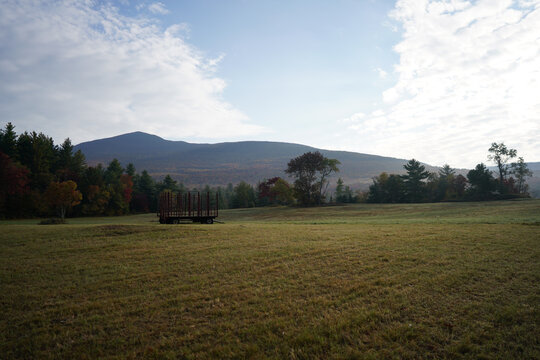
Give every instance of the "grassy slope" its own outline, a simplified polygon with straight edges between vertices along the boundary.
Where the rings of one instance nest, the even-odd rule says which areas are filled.
[[[273,208],[225,211],[220,217],[226,224],[204,225],[158,225],[154,215],[113,218],[72,219],[70,225],[40,226],[18,222],[4,223],[0,236],[0,352],[2,358],[65,357],[234,358],[314,358],[373,358],[388,357],[411,358],[540,358],[540,289],[540,201],[402,205],[360,205],[314,209]]]

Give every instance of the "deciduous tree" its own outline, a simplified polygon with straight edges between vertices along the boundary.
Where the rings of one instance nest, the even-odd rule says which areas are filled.
[[[254,188],[249,184],[243,181],[242,181],[234,187],[234,196],[232,201],[233,207],[238,208],[243,208],[254,207],[256,198]]]
[[[258,188],[259,205],[278,204],[283,204],[281,205],[289,204],[293,202],[292,194],[292,190],[289,184],[285,180],[280,177],[275,177],[259,183]]]
[[[282,178],[278,178],[273,187],[271,191],[277,203],[283,205],[288,205],[293,203],[294,201],[292,189],[289,183]]]
[[[27,168],[15,162],[7,155],[0,151],[0,218],[10,214],[6,214],[8,197],[15,201],[14,198],[24,194],[28,191],[29,176],[29,172]]]
[[[294,187],[296,198],[301,204],[308,205],[316,203],[321,204],[326,190],[327,178],[333,172],[339,171],[337,166],[341,163],[335,159],[329,159],[323,156],[319,151],[314,152],[308,152],[290,160],[285,171],[295,178]]]
[[[83,214],[90,215],[100,215],[104,214],[107,208],[109,201],[110,197],[110,193],[105,189],[101,188],[97,185],[90,185],[86,194],[86,204],[82,205],[83,209],[82,210]]]
[[[396,203],[403,202],[405,198],[405,190],[403,180],[401,176],[393,174],[388,175],[385,171],[377,177],[373,178],[373,183],[370,187],[367,197],[367,201],[373,203]]]
[[[517,156],[517,151],[514,149],[508,149],[504,143],[498,143],[500,144],[494,142],[488,150],[492,154],[488,155],[488,159],[496,164],[499,172],[499,182],[501,185],[504,184],[504,180],[506,175],[508,171],[508,161]]]
[[[519,157],[517,162],[511,164],[511,173],[516,176],[517,184],[517,189],[519,193],[526,193],[528,189],[528,185],[526,183],[526,177],[533,177],[533,172],[529,169],[527,163],[525,163],[523,158]]]
[[[82,199],[82,195],[80,191],[77,190],[77,184],[73,181],[69,180],[64,182],[53,182],[50,184],[45,192],[45,198],[50,206],[58,209],[61,218],[64,219],[67,211],[74,206],[80,203]]]

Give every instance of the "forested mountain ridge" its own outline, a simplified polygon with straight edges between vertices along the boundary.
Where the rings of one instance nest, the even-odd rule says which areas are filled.
[[[253,141],[228,142],[212,144],[200,144],[177,141],[166,140],[158,136],[141,132],[133,132],[108,138],[99,139],[79,144],[74,147],[74,151],[81,150],[84,154],[89,165],[101,163],[105,165],[115,158],[125,165],[132,162],[138,171],[146,170],[158,180],[169,174],[176,180],[190,187],[205,185],[216,186],[224,186],[229,183],[236,184],[242,181],[255,185],[259,181],[277,176],[288,178],[284,171],[289,160],[309,151],[320,151],[325,157],[338,159],[341,163],[339,173],[333,175],[331,182],[331,189],[339,176],[347,184],[354,188],[366,190],[372,182],[372,178],[384,172],[398,174],[405,174],[403,165],[409,160],[354,152],[325,150],[305,145],[283,142]],[[529,162],[528,165],[535,175],[528,180],[531,196],[540,197],[540,162]],[[440,168],[424,164],[429,172],[437,172]],[[469,169],[457,169],[458,174],[466,175]],[[498,173],[495,167],[490,167],[494,174]]]
[[[284,171],[289,160],[306,152],[319,150],[325,157],[338,159],[341,163],[339,176],[348,184],[358,187],[365,187],[371,182],[371,178],[385,171],[391,173],[404,173],[403,166],[407,160],[352,152],[324,150],[304,145],[280,142],[254,141],[229,142],[213,144],[195,144],[182,141],[172,141],[163,139],[157,136],[140,132],[134,132],[113,137],[86,142],[76,145],[74,150],[81,150],[85,155],[89,165],[100,163],[106,164],[116,157],[122,164],[133,163],[138,170],[146,169],[153,177],[160,178],[168,174],[177,180],[189,186],[204,185],[225,185],[229,183],[235,184],[242,180],[254,184],[263,179],[278,176],[285,177]],[[427,166],[432,172],[437,168]]]

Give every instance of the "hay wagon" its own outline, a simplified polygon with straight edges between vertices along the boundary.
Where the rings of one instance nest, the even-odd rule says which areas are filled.
[[[176,224],[185,221],[199,222],[203,224],[212,224],[218,215],[218,195],[216,194],[215,198],[208,193],[202,194],[197,191],[193,191],[177,194],[169,192],[165,192],[160,195],[157,214],[159,218],[159,222],[163,224]]]

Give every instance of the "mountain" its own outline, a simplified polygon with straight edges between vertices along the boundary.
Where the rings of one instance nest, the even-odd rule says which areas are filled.
[[[243,180],[254,185],[261,180],[277,176],[286,177],[284,170],[289,160],[308,151],[320,151],[325,157],[338,159],[341,163],[340,172],[333,178],[342,177],[345,183],[355,188],[366,189],[372,178],[383,172],[404,174],[403,165],[409,160],[352,152],[324,150],[304,145],[280,142],[254,141],[230,142],[211,144],[197,144],[180,141],[170,141],[157,136],[141,132],[135,132],[82,143],[75,146],[75,150],[81,150],[85,155],[89,166],[101,163],[105,165],[115,158],[125,166],[129,163],[133,163],[137,171],[147,170],[155,179],[160,179],[169,174],[175,179],[190,187],[207,184],[212,186],[234,184]],[[540,197],[540,162],[532,162],[527,164],[535,176],[528,180],[531,192],[536,197]],[[436,172],[438,168],[424,164],[429,171]],[[458,169],[458,173],[466,175],[467,169]]]
[[[533,176],[527,178],[526,182],[529,187],[528,191],[531,196],[535,198],[540,198],[540,162],[526,162],[527,166],[529,170],[533,173]],[[499,176],[498,168],[495,166],[489,166],[488,169],[492,171],[494,178]]]
[[[391,173],[404,173],[403,166],[408,160],[352,152],[323,150],[304,145],[279,142],[254,141],[231,142],[212,144],[195,144],[182,141],[172,141],[141,132],[134,132],[113,137],[86,142],[76,145],[74,150],[80,150],[84,153],[89,164],[94,165],[101,163],[105,165],[116,157],[124,166],[132,162],[138,171],[146,170],[158,180],[167,174],[189,186],[206,184],[213,185],[224,185],[244,181],[254,184],[263,179],[278,176],[286,177],[284,171],[289,160],[306,152],[319,150],[326,157],[338,159],[341,163],[339,176],[343,178],[345,183],[357,187],[364,187],[371,182],[371,178],[385,171]],[[426,166],[433,171],[437,168]]]
[[[540,175],[540,174],[536,174],[538,172],[540,172],[540,162],[527,162],[527,165],[530,170],[534,173],[535,173],[534,175]]]

